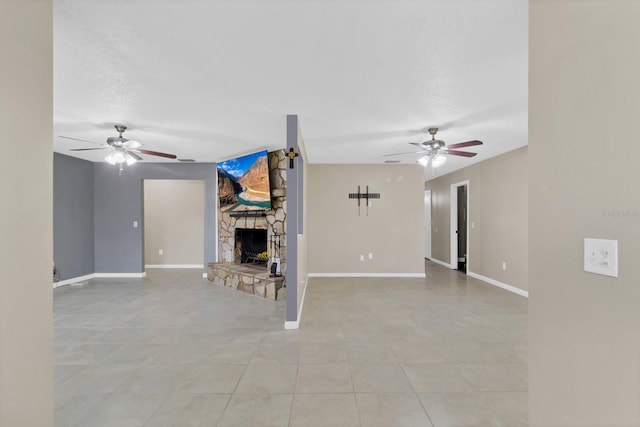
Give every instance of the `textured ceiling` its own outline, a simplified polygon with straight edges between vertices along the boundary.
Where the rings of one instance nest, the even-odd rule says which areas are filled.
[[[61,139],[59,135],[102,143],[115,134],[114,123],[130,126],[125,136],[143,143],[145,149],[167,152],[202,162],[214,162],[260,149],[285,147],[285,115],[299,114],[310,163],[383,163],[387,153],[412,151],[408,143],[427,140],[427,127],[440,126],[439,138],[450,144],[477,138],[486,144],[468,150],[480,153],[472,159],[451,157],[437,172],[437,176],[527,144],[528,1],[524,0],[423,0],[419,1],[333,0],[164,0],[54,0],[54,151],[93,161],[103,161],[104,151],[69,152],[70,148],[89,148],[93,145]],[[397,159],[413,163],[417,156],[404,156]],[[166,161],[157,157],[145,157],[145,161]]]

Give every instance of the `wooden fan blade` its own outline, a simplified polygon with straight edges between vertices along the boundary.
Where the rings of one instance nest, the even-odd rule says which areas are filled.
[[[77,141],[90,143],[92,144],[103,145],[103,144],[95,142],[84,140],[70,137],[62,136],[58,136],[61,138],[73,140]]]
[[[134,152],[130,150],[127,150],[127,153],[137,160],[142,162],[143,158]]]
[[[473,141],[469,141],[448,145],[445,147],[450,148],[454,148],[452,149],[467,147],[471,146],[482,145],[483,143],[482,141],[476,140],[471,140]]]
[[[159,152],[141,149],[137,149],[139,150],[135,150],[135,152],[138,152],[143,154],[152,155],[168,158],[172,159],[176,159],[177,157],[176,155]]]
[[[84,148],[82,149],[70,149],[70,151],[81,151],[98,150],[103,150],[107,148]]]
[[[383,155],[383,157],[387,157],[394,156],[402,155],[415,154],[422,153],[425,151],[416,151],[418,152],[413,151],[411,152],[396,153]]]
[[[477,155],[477,153],[467,152],[463,151],[444,149],[446,150],[440,150],[440,153],[466,157],[473,157]]]

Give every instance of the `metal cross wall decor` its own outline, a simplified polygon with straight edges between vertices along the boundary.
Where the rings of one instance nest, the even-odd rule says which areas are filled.
[[[364,193],[361,192],[361,188],[358,184],[357,193],[349,193],[348,195],[349,199],[358,199],[358,216],[360,216],[361,208],[361,200],[364,199],[366,207],[366,216],[368,216],[369,199],[380,199],[381,196],[380,193],[369,193],[368,186],[367,184],[366,188],[366,192]]]
[[[294,158],[299,156],[299,153],[296,153],[294,149],[294,148],[291,147],[287,153],[286,154],[286,155],[289,159],[289,168],[292,169],[294,168]]]

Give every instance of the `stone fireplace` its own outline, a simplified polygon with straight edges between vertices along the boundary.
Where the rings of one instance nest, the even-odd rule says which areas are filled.
[[[219,261],[208,265],[207,277],[210,282],[274,300],[283,298],[285,289],[283,285],[286,268],[286,158],[284,149],[268,153],[269,173],[272,209],[264,211],[245,213],[222,212],[218,206]],[[271,277],[271,267],[274,260],[279,260],[277,277]]]

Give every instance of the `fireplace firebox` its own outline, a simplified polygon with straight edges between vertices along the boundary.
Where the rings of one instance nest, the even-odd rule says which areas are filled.
[[[268,261],[267,248],[267,230],[263,229],[251,229],[235,228],[235,245],[236,259],[242,264],[247,263],[262,264],[266,265]]]

